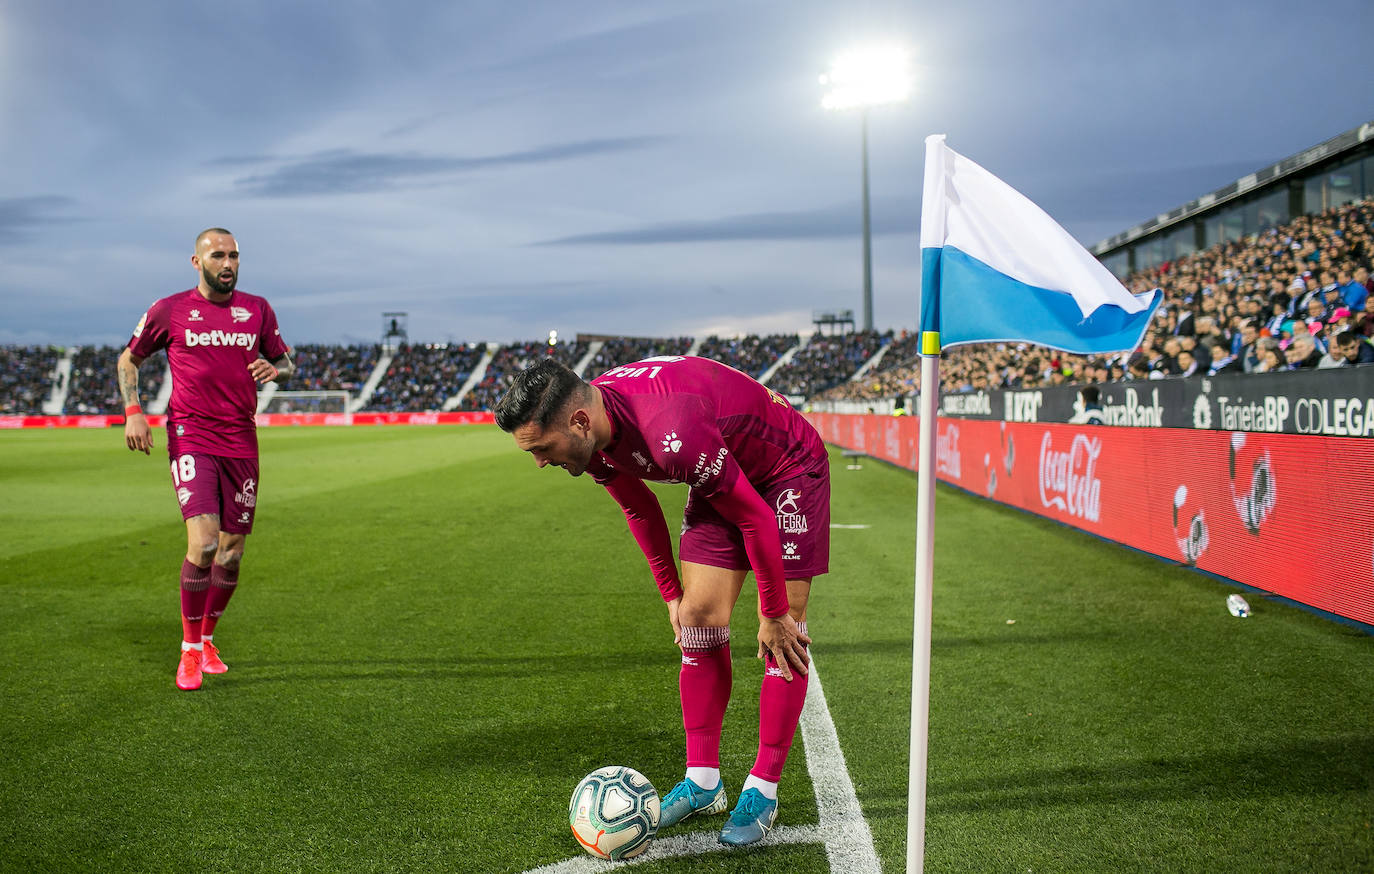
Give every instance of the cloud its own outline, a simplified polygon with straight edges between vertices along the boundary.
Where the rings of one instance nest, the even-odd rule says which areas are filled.
[[[324,151],[294,161],[269,172],[241,177],[234,181],[235,188],[242,194],[253,197],[284,198],[303,196],[348,194],[389,190],[404,182],[495,167],[538,164],[632,151],[651,147],[663,142],[663,138],[646,136],[597,139],[549,145],[528,150],[475,157],[460,157],[411,153],[367,153],[346,149]],[[220,163],[238,164],[257,159],[223,158]]]
[[[744,214],[707,220],[668,222],[629,229],[568,236],[534,243],[541,246],[598,244],[609,245],[630,245],[726,241],[823,239],[853,237],[861,233],[861,214],[857,205],[844,205],[799,211]],[[920,208],[918,198],[887,198],[873,203],[871,229],[873,235],[917,233]]]
[[[269,155],[230,155],[212,159],[204,162],[204,166],[211,167],[241,167],[271,163],[279,159]]]
[[[71,199],[63,196],[51,195],[42,195],[16,198],[0,198],[0,245],[10,244],[20,242],[28,236],[30,231],[40,226],[69,222],[73,219],[54,217],[51,212],[68,207],[75,202]]]

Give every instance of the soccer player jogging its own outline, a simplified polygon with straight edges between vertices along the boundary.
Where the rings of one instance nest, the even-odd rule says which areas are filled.
[[[212,640],[215,627],[236,589],[246,536],[251,532],[257,503],[259,472],[255,417],[258,385],[272,380],[285,381],[294,371],[288,348],[280,336],[276,315],[265,299],[236,289],[240,252],[231,232],[213,227],[197,236],[191,262],[200,275],[197,287],[158,300],[145,312],[117,363],[118,383],[125,407],[125,438],[128,449],[149,454],[155,442],[139,399],[138,368],[149,355],[166,348],[173,382],[166,423],[172,483],[185,522],[188,545],[180,576],[183,643],[175,683],[180,690],[196,690],[202,685],[202,673],[220,674],[228,670]]]
[[[806,613],[812,578],[829,570],[829,470],[826,450],[817,432],[787,401],[748,376],[713,360],[669,355],[617,367],[588,383],[552,358],[521,371],[495,408],[496,423],[542,466],[556,465],[575,477],[587,472],[620,504],[666,603],[675,643],[681,647],[680,696],[686,740],[686,776],[663,799],[660,827],[670,826],[691,815],[722,813],[729,804],[718,766],[721,731],[732,682],[728,623],[748,570],[754,571],[759,593],[758,655],[766,661],[759,705],[759,740],[756,760],[719,839],[739,846],[759,840],[771,829],[777,814],[777,788],[805,700],[809,659]],[[662,508],[644,481],[687,483],[690,488],[679,547],[680,577]]]

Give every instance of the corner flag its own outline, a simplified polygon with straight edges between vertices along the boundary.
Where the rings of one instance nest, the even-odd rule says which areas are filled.
[[[1130,350],[1140,342],[1163,293],[1131,294],[1114,275],[1039,207],[986,170],[947,147],[943,134],[926,138],[926,159],[920,234],[923,266],[921,332],[939,332],[942,346],[985,341],[1025,341],[1082,355]]]
[[[907,847],[907,874],[923,871],[929,716],[930,643],[932,618],[936,419],[939,407],[939,360],[942,346],[979,342],[1022,341],[1080,354],[1098,354],[1135,349],[1163,297],[1159,289],[1135,296],[1038,206],[990,173],[947,147],[944,134],[927,136],[920,239],[922,247],[920,421],[918,456],[918,495]]]

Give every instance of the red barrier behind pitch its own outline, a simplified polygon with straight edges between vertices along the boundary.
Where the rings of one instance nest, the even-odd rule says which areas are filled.
[[[285,426],[307,426],[479,424],[494,424],[494,415],[490,412],[360,412],[356,413],[292,413],[258,414],[255,419],[258,427]],[[64,415],[60,416],[0,416],[0,429],[39,428],[100,428],[122,426],[125,422],[123,416],[93,415]],[[165,427],[165,415],[149,415],[149,423],[154,429]]]
[[[937,478],[993,499],[1139,549],[1363,623],[1374,624],[1374,529],[1369,524],[1374,498],[1374,439],[1174,429],[1032,424],[941,418],[937,428]],[[812,413],[807,415],[826,441],[916,470],[919,423],[917,418]]]

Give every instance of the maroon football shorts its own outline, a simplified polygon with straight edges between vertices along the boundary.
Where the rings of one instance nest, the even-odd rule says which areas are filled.
[[[236,458],[197,453],[184,453],[171,458],[171,473],[174,487],[184,520],[201,515],[215,515],[220,517],[220,530],[232,534],[251,534],[256,507],[259,464],[257,458]]]
[[[819,472],[802,475],[776,484],[761,494],[763,498],[775,512],[783,553],[782,558],[786,579],[793,580],[813,577],[828,573],[830,517],[830,488],[828,467]],[[751,570],[741,531],[714,509],[707,500],[691,493],[686,504],[679,553],[681,560],[716,567],[740,570]]]

